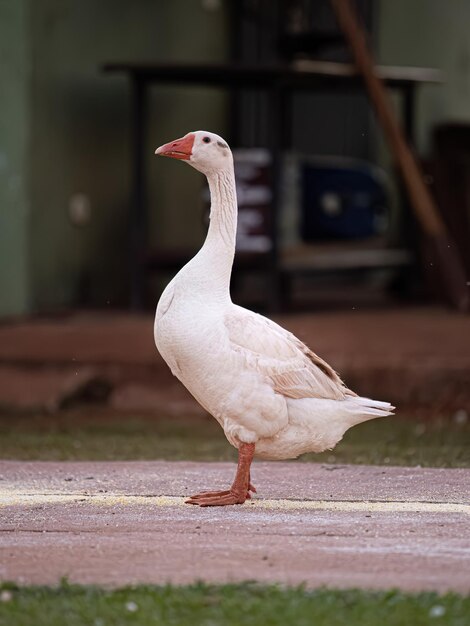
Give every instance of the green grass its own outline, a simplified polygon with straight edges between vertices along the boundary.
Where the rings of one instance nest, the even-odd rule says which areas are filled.
[[[248,583],[240,585],[211,586],[200,584],[184,587],[157,587],[143,586],[107,591],[92,587],[82,587],[65,584],[57,588],[35,587],[6,590],[8,600],[0,603],[0,626],[122,626],[244,626],[378,626],[466,626],[470,619],[470,599],[454,594],[439,595],[432,593],[406,594],[397,591],[379,592],[325,590],[308,591],[302,588],[285,589],[275,586],[262,586]]]
[[[121,416],[94,408],[82,409],[63,412],[53,416],[14,416],[4,415],[0,417],[0,458],[34,460],[131,460],[135,459],[198,460],[234,460],[236,453],[226,440],[220,427],[212,418],[186,418]],[[410,417],[391,417],[365,423],[350,430],[334,450],[317,455],[305,455],[301,460],[328,463],[352,463],[431,466],[440,467],[470,467],[470,423],[458,424],[450,419],[444,420],[420,421]]]

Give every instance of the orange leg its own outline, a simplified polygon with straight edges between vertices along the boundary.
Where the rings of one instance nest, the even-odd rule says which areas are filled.
[[[250,491],[256,493],[255,487],[251,484],[250,475],[250,469],[255,449],[255,444],[251,444],[241,443],[238,452],[238,464],[235,479],[230,489],[225,491],[205,492],[191,496],[185,503],[203,506],[220,506],[236,504],[241,504],[251,497]]]

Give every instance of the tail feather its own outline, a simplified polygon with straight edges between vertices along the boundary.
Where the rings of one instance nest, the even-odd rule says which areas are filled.
[[[395,408],[394,406],[387,402],[373,400],[368,398],[358,396],[349,400],[351,411],[358,419],[353,421],[356,424],[376,418],[392,415]]]

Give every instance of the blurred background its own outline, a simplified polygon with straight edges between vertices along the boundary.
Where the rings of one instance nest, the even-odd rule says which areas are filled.
[[[205,180],[197,171],[154,156],[155,147],[193,130],[206,129],[223,135],[234,150],[239,198],[239,224],[232,290],[234,301],[279,319],[334,365],[357,391],[394,402],[416,419],[406,432],[411,444],[396,443],[413,461],[422,420],[441,419],[436,438],[442,438],[442,424],[451,424],[460,447],[468,434],[470,337],[467,314],[470,275],[470,4],[464,0],[358,0],[351,3],[364,30],[397,121],[420,167],[420,179],[433,200],[443,231],[432,237],[398,171],[397,154],[385,136],[351,52],[347,33],[340,27],[330,0],[9,0],[0,0],[0,400],[5,456],[33,458],[35,449],[67,459],[90,450],[75,433],[76,419],[99,414],[105,423],[119,413],[119,429],[148,415],[169,418],[205,417],[167,371],[153,346],[152,314],[164,286],[202,244],[207,224],[208,200]],[[43,439],[19,444],[18,428],[31,433],[31,418]],[[135,426],[136,456],[153,455]],[[62,430],[68,442],[44,441],[44,434]],[[96,447],[98,456],[111,448],[107,439]],[[392,440],[403,426],[389,426]],[[178,434],[168,426],[167,441]],[[404,459],[384,452],[380,458]],[[459,447],[458,459],[469,452]]]

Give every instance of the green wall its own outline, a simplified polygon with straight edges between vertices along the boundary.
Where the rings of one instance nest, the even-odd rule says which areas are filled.
[[[92,305],[125,303],[128,294],[127,263],[131,157],[130,148],[130,92],[127,77],[102,74],[100,67],[108,61],[206,61],[223,60],[226,48],[226,26],[224,10],[206,11],[202,3],[190,0],[43,0],[33,5],[34,61],[33,101],[34,105],[33,158],[33,299],[35,307],[42,309],[85,302]],[[153,155],[156,146],[191,129],[223,120],[223,101],[206,93],[181,101],[181,89],[164,89],[160,100],[152,100],[151,115],[155,120],[148,141],[147,166],[150,171],[160,169],[166,176],[152,176],[152,207],[150,240],[158,239],[158,230],[174,223],[171,210],[177,208],[178,224],[186,224],[184,232],[193,238],[198,225],[191,209],[199,192],[200,178],[160,164]],[[70,196],[84,192],[90,199],[92,212],[90,224],[78,228],[70,222],[68,208]],[[152,216],[158,210],[157,220]]]
[[[28,311],[30,304],[29,254],[28,244],[29,240],[30,186],[29,168],[30,150],[30,106],[31,61],[29,29],[29,4],[27,0],[0,0],[0,315],[7,316]]]
[[[126,77],[104,74],[100,68],[105,62],[224,61],[227,49],[227,20],[225,4],[181,0],[0,0],[0,86],[2,93],[0,105],[0,212],[1,220],[0,241],[0,315],[29,311],[46,311],[79,305],[125,304],[128,295],[127,264],[131,156],[130,149],[130,90]],[[200,194],[201,176],[182,166],[172,168],[152,156],[156,145],[201,126],[223,131],[225,115],[223,95],[214,92],[173,87],[163,89],[151,99],[152,126],[148,139],[147,166],[151,175],[152,210],[150,240],[160,242],[182,239],[197,246],[202,232],[199,213],[195,208]],[[69,205],[74,194],[86,194],[91,206],[90,222],[79,226],[71,223]]]

